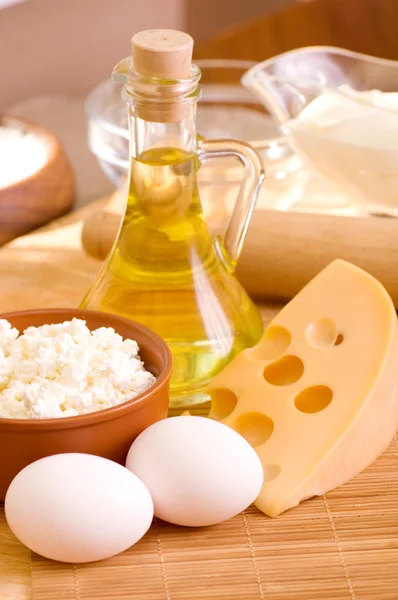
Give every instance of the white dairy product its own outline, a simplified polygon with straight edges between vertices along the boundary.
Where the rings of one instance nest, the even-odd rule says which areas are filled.
[[[398,92],[384,93],[378,90],[357,91],[345,85],[335,89],[326,89],[303,109],[297,118],[288,120],[287,126],[300,152],[306,156],[315,168],[319,170],[349,191],[367,210],[395,213],[398,209]]]
[[[155,377],[145,369],[138,353],[139,349],[135,341],[123,338],[112,329],[103,327],[91,332],[83,320],[75,319],[64,323],[27,328],[22,335],[5,320],[0,320],[0,418],[56,418],[88,413],[111,407],[131,399],[148,389],[155,381]]]
[[[48,159],[49,155],[48,145],[39,136],[34,133],[25,131],[18,127],[12,126],[0,126],[0,163],[2,166],[0,170],[0,189],[14,184],[22,180],[31,176],[42,168]]]

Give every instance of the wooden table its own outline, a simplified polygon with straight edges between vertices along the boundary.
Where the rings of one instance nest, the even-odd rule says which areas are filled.
[[[157,522],[146,536],[134,548],[119,556],[93,565],[60,565],[33,555],[14,539],[6,525],[3,512],[0,508],[0,600],[7,600],[159,600],[232,600],[236,598],[247,600],[398,600],[398,444],[396,439],[386,454],[365,472],[346,485],[322,497],[310,500],[274,520],[269,519],[253,508],[220,526],[198,530],[188,530]],[[77,306],[101,265],[83,254],[80,245],[81,220],[87,213],[100,207],[97,203],[35,234],[18,239],[0,251],[0,312],[38,307]],[[262,305],[264,320],[269,320],[279,307],[273,305]]]

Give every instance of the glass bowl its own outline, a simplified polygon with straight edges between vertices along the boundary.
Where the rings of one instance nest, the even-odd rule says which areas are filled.
[[[398,154],[395,135],[398,130],[398,116],[395,97],[398,89],[398,61],[383,59],[335,47],[317,46],[290,51],[257,64],[244,75],[242,82],[270,111],[290,140],[292,147],[319,172],[349,193],[359,216],[373,215],[398,217],[397,187],[398,183]],[[317,105],[317,114],[313,112],[312,121],[303,124],[298,122],[302,112],[325,92],[333,94],[332,99]],[[396,92],[390,99],[380,97],[378,90],[383,93]],[[368,92],[359,97],[354,92]]]
[[[241,84],[242,76],[257,63],[251,61],[210,59],[195,61],[202,71],[201,85],[202,95],[198,105],[197,130],[202,136],[209,139],[222,138],[236,138],[250,143],[259,153],[266,167],[266,179],[256,207],[284,210],[292,209],[350,214],[346,200],[317,174],[306,166],[302,159],[293,151],[276,120],[259,99]],[[109,80],[98,85],[88,96],[85,106],[88,122],[89,146],[104,171],[116,187],[121,187],[126,179],[129,168],[129,136],[126,107],[121,95],[122,84]],[[202,202],[206,215],[215,223],[223,224],[231,212],[242,177],[242,167],[235,158],[214,161],[201,167],[198,176]]]
[[[197,130],[204,138],[234,138],[249,142],[268,159],[273,159],[290,156],[292,152],[287,146],[286,141],[280,135],[278,126],[259,101],[239,83],[244,73],[256,64],[250,61],[226,60],[204,60],[196,62],[202,72],[201,84],[202,96],[199,102],[197,116]],[[90,148],[97,158],[104,171],[117,186],[121,184],[127,174],[129,166],[129,137],[126,106],[121,96],[122,84],[109,80],[98,85],[88,96],[85,106],[89,124],[88,134]]]

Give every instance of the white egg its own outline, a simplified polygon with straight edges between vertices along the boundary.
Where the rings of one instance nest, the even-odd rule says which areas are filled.
[[[147,532],[153,518],[153,504],[150,494],[145,486],[136,476],[119,464],[93,455],[73,453],[55,455],[41,459],[24,468],[12,481],[5,497],[5,515],[10,528],[16,537],[31,550],[47,558],[65,562],[79,563],[101,560],[122,552],[137,542]]]
[[[164,520],[175,524],[187,526],[207,526],[227,520],[247,508],[257,498],[263,483],[263,469],[257,454],[245,439],[232,429],[220,423],[207,418],[192,416],[179,416],[160,421],[152,425],[139,435],[132,445],[127,457],[126,466],[143,481],[150,491],[154,504],[155,515]]]

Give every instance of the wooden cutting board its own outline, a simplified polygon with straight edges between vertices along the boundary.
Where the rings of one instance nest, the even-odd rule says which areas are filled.
[[[396,438],[387,452],[365,472],[346,485],[322,497],[310,500],[271,521],[254,508],[219,526],[197,530],[180,528],[156,521],[147,535],[131,550],[109,560],[89,565],[62,565],[34,555],[15,540],[5,522],[3,509],[0,507],[0,600],[210,600],[398,600],[398,442]],[[101,264],[83,254],[80,245],[82,221],[90,211],[98,210],[105,202],[98,202],[36,233],[17,240],[0,250],[0,312],[38,307],[77,306]],[[261,308],[266,322],[277,312],[278,306],[263,304]]]

